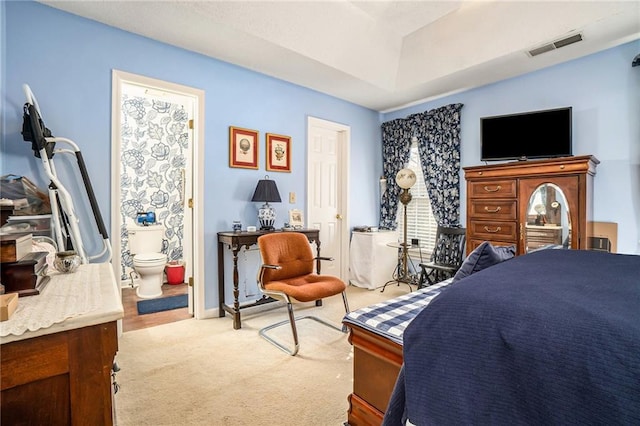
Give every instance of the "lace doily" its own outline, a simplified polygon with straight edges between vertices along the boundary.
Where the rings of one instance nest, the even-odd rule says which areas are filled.
[[[50,280],[39,295],[23,297],[19,298],[18,307],[9,320],[0,323],[0,337],[11,335],[19,336],[28,331],[35,331],[77,316],[96,311],[102,304],[102,293],[100,287],[100,264],[83,264],[72,274],[62,274],[58,272],[49,272]]]

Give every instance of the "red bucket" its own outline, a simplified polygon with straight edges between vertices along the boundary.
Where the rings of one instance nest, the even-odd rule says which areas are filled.
[[[165,270],[167,276],[167,280],[168,284],[173,285],[178,285],[184,283],[185,269],[184,264],[176,261],[172,261],[166,265]]]

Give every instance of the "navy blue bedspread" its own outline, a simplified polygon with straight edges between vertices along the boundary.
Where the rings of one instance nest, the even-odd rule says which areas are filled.
[[[404,418],[416,425],[568,425],[640,425],[640,256],[611,254],[593,251],[561,250],[544,250],[512,259],[474,274],[451,285],[436,298],[409,325],[404,334],[404,364],[384,420],[386,425],[404,424]]]

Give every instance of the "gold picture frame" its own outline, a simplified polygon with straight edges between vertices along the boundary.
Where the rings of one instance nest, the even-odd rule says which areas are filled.
[[[259,139],[259,132],[255,130],[247,129],[233,126],[229,126],[229,166],[236,168],[258,169]]]
[[[291,137],[287,136],[270,133],[266,133],[266,171],[291,172]]]

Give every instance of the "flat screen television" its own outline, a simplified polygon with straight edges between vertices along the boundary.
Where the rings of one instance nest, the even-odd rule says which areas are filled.
[[[481,161],[506,160],[522,160],[568,156],[572,155],[572,107],[567,107],[536,111],[514,114],[481,118]]]

